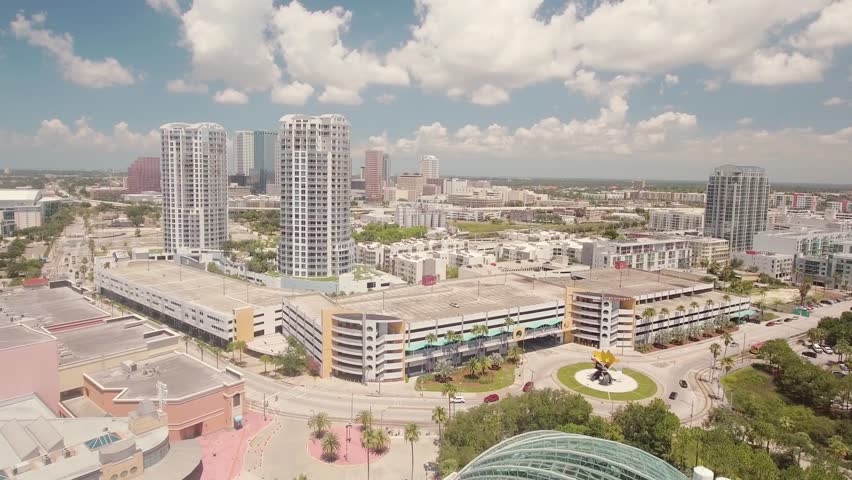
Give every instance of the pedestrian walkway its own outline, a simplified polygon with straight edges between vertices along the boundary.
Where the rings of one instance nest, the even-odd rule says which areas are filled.
[[[246,412],[244,416],[245,426],[238,430],[222,430],[197,438],[202,449],[202,460],[204,467],[200,480],[233,480],[242,469],[250,440],[269,424],[269,421],[264,421],[261,415],[253,412]]]

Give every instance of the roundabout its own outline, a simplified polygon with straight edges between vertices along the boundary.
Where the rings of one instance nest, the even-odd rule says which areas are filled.
[[[591,397],[616,401],[635,401],[653,397],[657,392],[657,386],[655,381],[650,377],[638,371],[628,368],[621,370],[611,370],[612,381],[607,385],[603,385],[593,377],[597,370],[592,362],[582,362],[561,367],[557,372],[556,376],[559,383],[565,387],[580,394]]]

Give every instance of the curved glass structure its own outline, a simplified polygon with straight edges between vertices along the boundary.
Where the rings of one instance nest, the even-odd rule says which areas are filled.
[[[459,472],[456,480],[478,480],[482,479],[497,480],[522,479],[547,480],[687,480],[686,476],[664,461],[642,450],[617,442],[581,435],[550,431],[535,431],[516,436],[498,444],[483,453]]]

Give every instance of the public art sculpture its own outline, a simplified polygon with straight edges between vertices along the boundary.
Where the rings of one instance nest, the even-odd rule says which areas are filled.
[[[610,351],[595,351],[592,357],[595,367],[595,371],[591,377],[591,381],[598,381],[600,385],[607,386],[611,384],[613,380],[609,370],[618,360]]]

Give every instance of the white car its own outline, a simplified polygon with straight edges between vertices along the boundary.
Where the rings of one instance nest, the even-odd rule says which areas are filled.
[[[834,352],[832,348],[828,346],[823,346],[825,347],[822,347],[824,353],[829,354],[834,354]]]
[[[450,402],[454,404],[459,403],[465,403],[465,399],[460,395],[457,394],[452,397],[451,396]]]
[[[824,351],[820,345],[815,343],[811,346],[811,348],[812,350],[817,353],[823,353]]]

